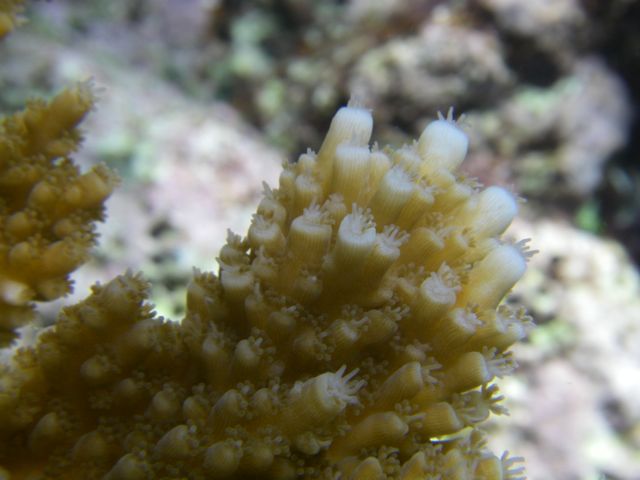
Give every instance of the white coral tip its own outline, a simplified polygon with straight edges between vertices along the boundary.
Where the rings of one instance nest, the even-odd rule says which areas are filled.
[[[468,147],[468,137],[454,121],[443,118],[432,122],[425,128],[420,137],[418,143],[418,151],[423,160],[436,167],[440,167],[452,171],[456,169],[463,161],[467,153]]]

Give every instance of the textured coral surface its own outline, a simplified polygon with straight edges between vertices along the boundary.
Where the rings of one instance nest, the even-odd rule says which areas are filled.
[[[14,330],[32,318],[32,300],[52,300],[70,292],[69,274],[85,261],[95,240],[94,222],[102,219],[103,203],[117,182],[116,176],[103,165],[99,165],[83,175],[68,157],[77,147],[81,137],[77,126],[93,105],[93,95],[90,84],[85,83],[61,93],[49,103],[37,100],[32,101],[25,110],[0,120],[0,347],[14,338]]]
[[[640,186],[637,175],[639,134],[625,135],[631,119],[622,114],[638,107],[638,1],[518,0],[445,1],[441,0],[327,0],[288,15],[300,0],[241,1],[57,0],[32,2],[25,15],[29,21],[0,44],[0,110],[16,111],[34,94],[48,98],[61,89],[91,75],[103,89],[96,112],[82,123],[88,141],[74,158],[83,169],[101,159],[123,176],[123,184],[107,203],[109,222],[99,225],[100,246],[94,259],[73,274],[75,295],[38,309],[50,323],[60,305],[81,301],[97,278],[103,283],[129,268],[143,271],[152,286],[150,297],[160,315],[182,319],[185,285],[194,264],[211,271],[227,228],[246,233],[259,194],[261,178],[276,186],[279,160],[319,144],[331,116],[352,90],[357,78],[417,86],[408,90],[370,91],[365,104],[375,111],[375,136],[381,143],[402,144],[401,134],[416,138],[433,112],[453,104],[467,115],[463,127],[470,137],[470,152],[461,169],[487,184],[513,185],[528,198],[507,234],[533,239],[537,254],[513,292],[539,323],[529,340],[512,349],[520,368],[499,383],[511,416],[497,416],[482,424],[496,453],[506,448],[525,457],[528,477],[535,480],[636,479],[640,470],[640,419],[638,382],[633,381],[640,357],[638,272],[631,259],[602,233],[625,227],[619,238],[637,257]],[[573,186],[601,177],[598,165],[606,166],[598,191],[579,194],[586,202],[574,216],[581,204],[561,202],[569,181]],[[397,53],[379,69],[363,70],[362,48],[370,60]],[[292,152],[273,153],[263,138],[298,145]],[[260,133],[251,131],[226,104],[232,101],[245,120],[260,126]],[[443,37],[454,47],[434,56],[433,41]],[[257,53],[276,66],[252,80],[253,71],[266,71]],[[345,30],[347,35],[330,40],[316,32]],[[470,39],[479,39],[483,54],[470,55]],[[362,28],[343,12],[359,8]],[[211,20],[216,24],[215,39],[203,39]],[[492,64],[507,72],[507,84],[490,68]],[[326,4],[341,5],[340,11],[323,15]],[[415,10],[418,5],[436,6],[431,12]],[[213,5],[223,5],[222,11],[206,15]],[[387,43],[415,48],[386,48]],[[226,16],[229,8],[243,11]]]
[[[34,346],[21,348],[0,378],[0,463],[11,478],[217,478],[486,478],[521,478],[522,470],[507,454],[496,457],[485,448],[485,436],[477,426],[491,414],[505,413],[494,379],[510,373],[514,365],[507,347],[523,337],[531,319],[519,308],[500,302],[525,270],[527,248],[499,240],[518,210],[515,197],[497,186],[485,189],[455,172],[467,153],[467,137],[450,116],[430,123],[415,144],[397,149],[369,147],[373,119],[367,110],[352,105],[339,110],[318,153],[308,151],[292,164],[285,164],[278,190],[266,187],[246,238],[230,233],[219,257],[219,274],[196,272],[187,293],[187,314],[180,324],[156,316],[146,298],[147,285],[139,275],[126,274],[103,286],[97,285],[88,299],[62,311],[54,327],[42,333]]]

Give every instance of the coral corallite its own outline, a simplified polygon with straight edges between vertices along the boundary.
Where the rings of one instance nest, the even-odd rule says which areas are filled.
[[[532,320],[520,308],[501,301],[526,270],[526,247],[499,239],[518,210],[514,195],[499,187],[483,188],[456,172],[467,152],[468,138],[450,116],[430,123],[415,144],[396,149],[369,147],[373,121],[370,112],[353,104],[337,111],[320,151],[303,153],[296,163],[285,164],[278,189],[266,188],[246,238],[231,233],[219,256],[220,274],[196,272],[188,289],[187,314],[180,324],[156,317],[146,298],[146,284],[139,275],[126,274],[105,285],[94,286],[91,297],[62,311],[55,326],[43,332],[35,346],[20,349],[0,377],[0,475],[12,479],[291,479],[514,480],[524,478],[517,459],[488,452],[480,425],[491,414],[505,413],[494,379],[509,373],[515,365],[507,348],[523,337]]]

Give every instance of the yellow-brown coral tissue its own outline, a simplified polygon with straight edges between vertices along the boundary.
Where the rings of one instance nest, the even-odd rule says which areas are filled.
[[[0,0],[0,39],[1,39],[13,30],[18,25],[23,21],[20,15],[24,7],[24,0]]]
[[[499,187],[484,188],[456,172],[467,152],[467,137],[451,116],[430,122],[415,144],[397,148],[369,146],[373,123],[370,112],[354,104],[339,109],[318,152],[307,151],[294,163],[285,163],[277,190],[266,187],[246,238],[230,233],[219,255],[219,274],[196,271],[188,290],[186,317],[179,324],[156,317],[146,298],[147,285],[139,275],[126,274],[107,284],[94,286],[91,297],[62,311],[55,326],[41,334],[36,346],[20,349],[0,378],[0,465],[6,478],[141,480],[146,479],[410,479],[524,479],[519,459],[488,452],[480,425],[491,414],[506,413],[494,379],[510,373],[515,365],[507,348],[523,337],[532,320],[521,309],[502,300],[525,270],[527,253],[522,244],[505,242],[500,238],[518,210],[513,194]]]
[[[32,100],[25,110],[0,120],[0,347],[15,338],[15,330],[33,317],[33,300],[52,300],[70,292],[68,275],[87,259],[89,250],[95,242],[94,222],[102,219],[104,202],[116,184],[116,176],[103,165],[99,165],[82,175],[69,157],[81,140],[78,124],[93,106],[93,94],[91,84],[86,82],[62,92],[49,103],[39,100]]]

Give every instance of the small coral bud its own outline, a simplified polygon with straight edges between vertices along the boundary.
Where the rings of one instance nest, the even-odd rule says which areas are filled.
[[[502,305],[496,310],[491,309],[482,312],[481,317],[483,321],[483,325],[474,336],[470,344],[470,348],[481,348],[485,345],[490,345],[497,348],[499,351],[503,351],[516,342],[525,338],[529,330],[533,325],[533,319],[522,308],[518,309],[514,309],[508,305]]]
[[[463,392],[479,386],[487,382],[493,377],[482,354],[478,352],[468,352],[459,357],[454,364],[447,368],[444,380],[446,388],[451,392]]]
[[[448,402],[440,402],[426,406],[422,411],[425,414],[423,419],[419,422],[414,424],[416,431],[426,436],[433,437],[455,433],[465,426],[458,417],[454,408]]]
[[[274,258],[266,253],[263,249],[258,249],[256,253],[256,257],[251,265],[251,269],[257,280],[267,285],[272,285],[278,281],[279,270],[278,265]],[[222,301],[220,307],[223,307]]]
[[[53,342],[40,342],[37,348],[38,359],[48,380],[53,383],[59,381],[62,373],[65,369],[64,367],[66,358],[62,351],[61,345]]]
[[[424,451],[417,452],[407,461],[403,465],[398,478],[400,480],[416,480],[424,478],[427,471],[428,465]]]
[[[415,395],[424,387],[424,383],[421,366],[419,362],[415,361],[404,365],[397,370],[386,380],[382,386],[376,393],[377,400],[375,404],[389,407],[405,399],[411,398]]]
[[[239,468],[244,472],[256,475],[257,474],[264,473],[272,465],[274,458],[273,448],[262,440],[251,439],[243,444],[243,452],[242,461]]]
[[[296,258],[303,259],[310,264],[318,263],[322,257],[326,252],[330,242],[332,233],[332,229],[330,225],[323,223],[319,209],[312,206],[305,210],[304,214],[296,218],[292,221],[288,237],[288,244],[289,250]]]
[[[310,172],[316,169],[317,163],[317,157],[315,153],[309,148],[305,153],[301,154],[298,158],[297,166],[297,170],[299,173],[306,172]]]
[[[355,206],[352,213],[344,217],[338,229],[337,239],[332,254],[332,259],[335,269],[343,274],[357,270],[363,267],[367,259],[375,244],[376,235],[376,231],[368,214]]]
[[[91,357],[84,362],[83,363],[80,368],[80,375],[88,384],[95,386],[103,384],[112,380],[114,375],[117,371],[115,365],[111,364],[109,359],[103,355],[98,354]]]
[[[268,253],[273,254],[280,253],[284,247],[285,243],[285,238],[278,224],[260,215],[255,215],[252,223],[249,229],[248,236],[249,242],[253,249],[257,249],[262,246]]]
[[[420,175],[423,162],[414,145],[408,146],[406,145],[394,151],[392,155],[394,163],[401,166],[413,175]]]
[[[454,271],[449,268],[446,264],[442,264],[437,272],[432,272],[428,278],[422,282],[419,289],[417,298],[413,308],[417,316],[422,319],[433,322],[437,320],[455,303],[456,295],[460,288],[458,278]]]
[[[294,332],[297,324],[295,312],[285,309],[279,311],[273,312],[269,315],[267,323],[267,329],[272,336],[286,336]]]
[[[422,264],[424,261],[433,257],[444,248],[444,242],[442,238],[437,232],[430,228],[424,227],[419,227],[412,230],[409,238],[406,244],[402,247],[400,259],[404,263],[415,263]]]
[[[279,177],[279,186],[278,190],[285,206],[290,207],[294,196],[296,175],[294,168],[294,164],[289,163],[285,161],[283,164],[283,170]]]
[[[484,458],[480,459],[475,470],[474,474],[475,478],[481,478],[489,480],[503,480],[502,464],[499,458],[494,455],[491,455]]]
[[[237,302],[243,302],[247,295],[253,290],[255,280],[252,271],[248,270],[222,269],[220,277],[221,284],[228,299]]]
[[[75,185],[66,189],[63,199],[71,208],[93,208],[101,205],[104,201],[112,192],[117,182],[116,176],[102,166],[98,166],[92,170],[82,175],[76,180]]]
[[[306,455],[316,455],[331,444],[331,440],[322,440],[316,436],[313,432],[307,431],[295,437],[293,443],[296,450]]]
[[[28,443],[30,449],[34,452],[41,454],[55,445],[56,441],[60,440],[63,433],[63,429],[58,414],[51,412],[41,417],[38,421],[29,436]]]
[[[202,343],[200,354],[203,362],[208,371],[213,375],[222,373],[222,367],[229,361],[229,355],[214,335],[208,335]]]
[[[368,205],[377,224],[382,225],[393,224],[396,220],[403,208],[414,192],[415,186],[409,174],[402,167],[394,166],[383,177],[379,183],[376,191]]]
[[[79,224],[73,220],[69,218],[62,218],[55,223],[52,228],[53,231],[56,236],[61,239],[69,236],[79,229]]]
[[[378,185],[381,180],[387,172],[391,167],[392,163],[388,156],[382,151],[377,150],[370,153],[370,162],[369,181],[370,185]]]
[[[448,313],[442,320],[435,325],[433,329],[433,335],[431,338],[431,343],[434,352],[440,353],[445,356],[451,354],[452,352],[459,353],[456,349],[460,347],[468,341],[474,334],[482,323],[474,311],[470,309],[456,308]]]
[[[332,191],[342,195],[346,204],[351,204],[359,200],[364,192],[367,183],[370,158],[370,153],[368,148],[343,144],[338,146],[336,151],[333,172],[333,182],[331,183]]]
[[[503,188],[495,186],[491,186],[469,199],[454,215],[452,224],[471,228],[475,235],[482,237],[488,237],[501,234],[510,224],[517,214],[518,208],[516,200],[512,194]]]
[[[12,247],[8,254],[9,263],[12,267],[19,268],[23,268],[29,265],[38,255],[36,248],[30,243],[26,241],[23,241]]]
[[[55,278],[39,282],[35,285],[39,298],[45,300],[53,300],[62,297],[71,291],[69,283],[63,278]]]
[[[322,174],[327,176],[331,173],[334,156],[338,145],[346,142],[352,145],[359,146],[366,146],[370,140],[373,127],[373,119],[371,113],[367,110],[362,108],[350,106],[346,106],[339,109],[332,119],[329,130],[321,147],[318,153],[318,165]]]
[[[72,456],[75,461],[92,461],[100,463],[106,463],[111,457],[112,450],[105,437],[101,432],[95,430],[82,436],[75,444],[72,450]]]
[[[197,424],[201,424],[207,420],[209,408],[207,402],[203,398],[196,396],[186,398],[182,405],[182,413],[184,418]]]
[[[77,84],[76,88],[70,88],[65,90],[59,94],[51,101],[50,108],[55,115],[56,122],[60,123],[57,127],[61,130],[68,130],[76,126],[93,106],[95,96],[93,84],[90,80]]]
[[[421,184],[416,184],[411,196],[407,201],[394,223],[398,226],[405,229],[410,229],[424,214],[434,202],[434,196],[431,188],[426,187]]]
[[[241,419],[245,414],[247,406],[247,402],[243,395],[238,390],[232,389],[225,392],[216,402],[209,415],[208,423],[215,426],[218,430],[224,426],[233,424]]]
[[[265,196],[261,201],[257,209],[257,213],[265,218],[274,222],[282,227],[285,223],[287,218],[287,210],[279,201],[274,198],[272,193],[270,196]]]
[[[368,320],[368,324],[360,336],[359,343],[360,346],[371,345],[388,341],[396,332],[398,328],[397,320],[393,315],[383,311],[377,310],[371,310],[367,312],[366,317]]]
[[[162,436],[154,448],[154,453],[158,458],[179,459],[188,457],[192,449],[190,440],[189,429],[187,425],[182,424],[174,427]]]
[[[320,296],[322,292],[322,280],[316,275],[303,269],[298,277],[295,281],[292,289],[291,290],[291,296],[300,302],[311,302]]]
[[[452,227],[449,231],[444,242],[444,247],[441,251],[429,258],[424,263],[425,267],[441,265],[439,264],[444,261],[449,262],[455,262],[461,257],[469,252],[471,248],[470,232],[466,228],[460,229]]]
[[[447,473],[447,478],[451,480],[472,480],[476,477],[471,477],[467,467],[465,455],[458,449],[452,449],[444,455],[443,468]]]
[[[340,352],[346,352],[351,350],[359,339],[359,334],[353,323],[341,320],[336,320],[331,326],[330,331],[331,337],[337,351]]]
[[[293,208],[291,213],[296,216],[302,213],[304,209],[310,206],[313,202],[322,201],[323,196],[320,184],[311,176],[307,174],[301,174],[296,178],[294,187],[295,191]]]
[[[425,128],[418,140],[418,150],[421,156],[425,161],[429,170],[440,168],[444,168],[450,171],[455,170],[464,160],[467,153],[468,145],[468,139],[466,134],[452,121],[444,119],[440,119],[432,122]]]
[[[392,265],[400,257],[400,247],[405,243],[409,235],[405,232],[400,232],[398,228],[393,226],[385,226],[382,233],[377,233],[374,246],[365,264],[362,272],[360,276],[362,280],[361,284],[361,288],[367,288],[371,289],[378,285],[384,275]]]
[[[360,463],[354,470],[349,478],[351,480],[383,480],[387,478],[378,459],[373,457],[368,457]]]
[[[224,306],[220,296],[218,279],[212,276],[208,278],[203,276],[201,277],[194,275],[194,279],[187,285],[187,307],[190,312],[195,312],[200,315],[205,317],[214,319],[224,311]]]
[[[445,187],[442,187],[436,183],[436,185],[440,188],[436,194],[433,209],[438,212],[445,213],[450,213],[470,198],[475,192],[473,186],[461,182],[457,182]]]
[[[526,259],[518,248],[512,245],[505,244],[494,249],[471,270],[468,280],[458,300],[458,305],[476,304],[482,309],[495,308],[502,299],[514,285],[523,275],[526,269]]]
[[[265,301],[264,296],[261,291],[258,282],[254,286],[254,291],[245,298],[244,306],[246,315],[253,325],[259,328],[264,328],[264,320],[271,310],[270,306]]]
[[[257,390],[251,399],[251,408],[259,415],[268,415],[273,413],[278,402],[278,400],[275,396],[273,391],[268,388],[262,388]]]
[[[234,234],[230,231],[228,231],[227,242],[221,249],[219,257],[219,262],[223,265],[235,268],[248,265],[249,261],[249,257],[246,253],[248,246],[239,236]]]
[[[7,279],[0,278],[0,299],[5,302],[11,305],[19,306],[27,304],[34,296],[34,292],[25,283],[14,281]]]
[[[344,377],[345,367],[343,367],[336,372],[328,372],[312,378],[301,384],[297,384],[292,392],[292,400],[285,413],[290,430],[303,431],[310,427],[325,424],[339,415],[348,405],[357,403],[356,393],[362,386],[362,382],[351,382],[357,371],[352,372]]]
[[[114,400],[119,406],[126,407],[133,407],[139,404],[146,397],[144,388],[132,378],[125,378],[116,384],[114,388]]]
[[[33,188],[27,200],[27,204],[34,207],[45,207],[50,208],[51,205],[55,204],[58,199],[58,193],[54,187],[45,181],[44,180],[37,183]]]
[[[243,339],[237,343],[234,353],[233,359],[235,364],[240,368],[246,371],[258,368],[260,361],[260,352],[258,346],[253,342],[247,339]]]
[[[112,316],[111,321],[118,320],[127,321],[131,321],[133,311],[137,310],[145,297],[149,285],[143,280],[140,275],[133,275],[130,271],[125,274],[117,277],[105,285],[96,296],[101,307],[105,308]]]
[[[22,239],[28,236],[36,227],[35,222],[30,218],[28,214],[23,211],[15,213],[7,218],[5,226],[6,232],[18,239]]]
[[[243,450],[240,446],[239,442],[229,441],[220,441],[209,446],[205,452],[203,466],[208,475],[216,479],[227,477],[235,473],[239,466],[243,454]]]
[[[339,225],[348,212],[347,206],[344,201],[341,195],[337,194],[331,194],[324,203],[322,207],[326,212],[332,224]]]
[[[318,353],[322,347],[322,344],[314,330],[310,329],[306,329],[295,336],[295,340],[293,338],[292,349],[298,360],[303,363],[309,363],[317,361]]]
[[[121,364],[132,364],[152,347],[154,340],[153,336],[154,322],[150,319],[138,322],[134,325],[115,342],[115,356]]]
[[[85,250],[79,245],[74,244],[72,241],[62,240],[49,245],[42,253],[41,259],[43,272],[49,275],[63,275],[72,271],[84,261],[86,254]]]
[[[169,420],[177,416],[180,411],[181,404],[180,403],[173,392],[166,390],[162,390],[155,394],[152,399],[147,411],[151,418],[157,421],[164,421]]]
[[[144,462],[140,460],[132,453],[129,453],[122,456],[108,473],[105,478],[105,480],[143,480],[148,478],[148,466]]]
[[[409,426],[405,422],[399,415],[393,412],[382,412],[373,414],[368,416],[355,425],[343,438],[336,440],[330,448],[328,453],[330,457],[334,456],[340,456],[356,452],[361,449],[370,447],[376,445],[394,445],[401,441],[409,430]]]
[[[481,478],[491,480],[525,480],[524,468],[521,464],[523,461],[522,457],[509,457],[507,451],[499,458],[494,455],[489,455],[479,461],[474,472],[474,478]]]

